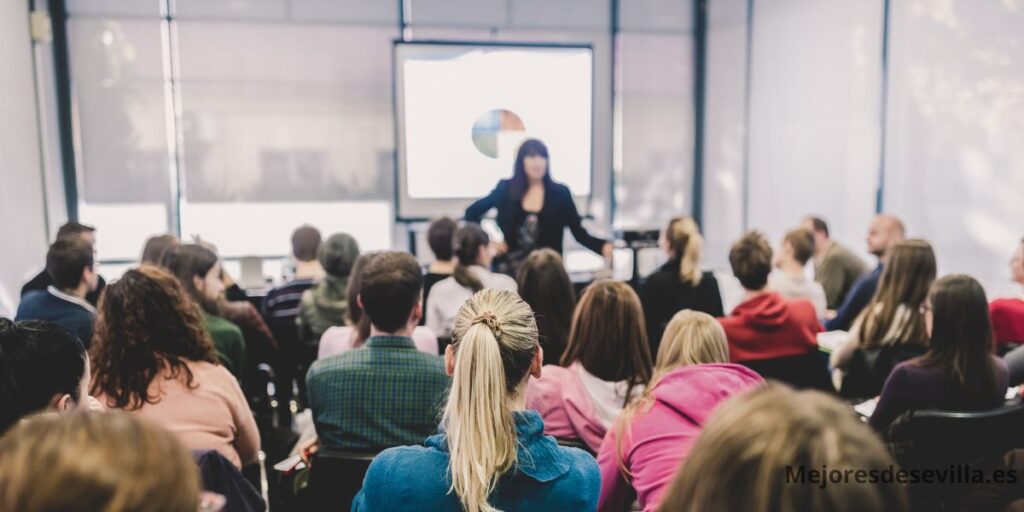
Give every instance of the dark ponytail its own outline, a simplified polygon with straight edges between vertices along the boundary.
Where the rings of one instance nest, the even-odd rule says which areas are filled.
[[[454,250],[457,262],[452,275],[457,283],[475,293],[483,289],[483,283],[469,271],[469,266],[478,264],[478,257],[480,248],[489,245],[489,238],[486,232],[477,224],[469,223],[457,230],[454,239]]]
[[[75,400],[79,398],[81,381],[85,371],[86,352],[83,345],[73,333],[53,323],[36,321],[13,322],[0,317],[0,433],[5,431],[26,415],[45,409],[56,396],[68,394]]]

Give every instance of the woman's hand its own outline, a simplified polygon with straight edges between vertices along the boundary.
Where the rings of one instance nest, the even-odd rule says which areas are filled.
[[[508,252],[509,249],[507,243],[503,241],[492,241],[490,244],[491,251],[494,256],[500,256]]]
[[[606,242],[602,247],[601,252],[602,255],[609,264],[610,266],[613,259],[614,249],[614,245],[610,242]]]

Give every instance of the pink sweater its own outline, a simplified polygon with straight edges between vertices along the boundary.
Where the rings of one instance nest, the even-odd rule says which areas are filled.
[[[189,389],[182,378],[168,380],[166,374],[157,376],[150,384],[148,394],[159,398],[156,403],[146,403],[141,408],[127,412],[164,427],[176,434],[189,450],[215,449],[238,466],[256,462],[260,445],[260,439],[256,424],[246,399],[235,377],[225,367],[204,362],[187,362],[193,374],[193,389]],[[109,399],[103,395],[95,397],[102,403],[110,405]]]
[[[531,378],[527,386],[526,401],[527,408],[537,410],[542,416],[545,426],[544,433],[559,438],[581,440],[596,453],[607,430],[614,418],[602,419],[599,410],[605,410],[616,416],[625,401],[625,391],[616,395],[611,389],[623,387],[625,383],[600,381],[594,377],[589,377],[602,392],[599,397],[589,390],[580,377],[581,368],[578,363],[574,363],[567,368],[551,365],[545,365],[542,370],[542,376],[538,379]],[[632,396],[638,396],[643,390],[643,386],[636,386]]]
[[[708,364],[683,367],[669,373],[658,382],[654,390],[654,401],[649,410],[634,416],[619,447],[617,441],[618,423],[610,429],[598,453],[598,462],[601,470],[602,484],[598,511],[628,511],[635,495],[643,511],[655,511],[659,505],[664,491],[687,456],[703,425],[718,404],[732,395],[762,383],[763,379],[749,368],[734,364]],[[620,460],[632,475],[632,483],[626,480],[619,465]]]

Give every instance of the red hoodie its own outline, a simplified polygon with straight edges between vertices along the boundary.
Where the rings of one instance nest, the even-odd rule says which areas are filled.
[[[813,304],[806,300],[786,300],[777,293],[769,292],[752,298],[738,305],[728,317],[718,318],[728,338],[731,362],[739,362],[769,359],[803,354],[817,348],[816,336],[821,330]]]

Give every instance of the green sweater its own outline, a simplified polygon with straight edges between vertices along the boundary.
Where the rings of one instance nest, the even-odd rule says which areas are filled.
[[[241,330],[233,323],[221,317],[204,312],[204,326],[211,336],[218,356],[222,365],[232,373],[239,381],[243,382],[246,354],[246,348]]]

